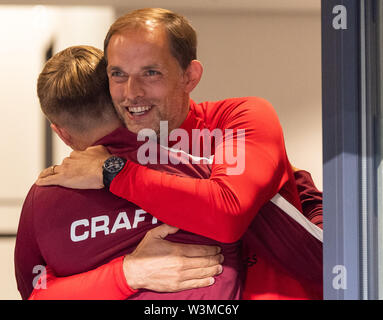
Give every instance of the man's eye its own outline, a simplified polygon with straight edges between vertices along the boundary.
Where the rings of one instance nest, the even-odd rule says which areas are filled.
[[[146,73],[147,76],[153,76],[160,75],[161,73],[155,70],[147,70]]]
[[[114,77],[118,77],[122,76],[122,73],[119,71],[113,71],[112,73],[111,71],[111,76]]]

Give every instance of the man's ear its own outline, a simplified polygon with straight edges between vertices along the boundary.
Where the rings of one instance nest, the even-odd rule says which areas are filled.
[[[192,60],[188,67],[185,71],[186,80],[186,84],[185,89],[186,93],[190,93],[197,85],[199,82],[202,76],[203,72],[203,67],[200,61],[196,60]]]
[[[51,123],[50,127],[60,138],[67,146],[71,147],[73,144],[73,139],[69,132],[64,128],[58,126],[57,124]]]

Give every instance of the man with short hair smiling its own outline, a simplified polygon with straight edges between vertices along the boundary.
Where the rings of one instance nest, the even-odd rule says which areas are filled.
[[[83,152],[75,152],[53,171],[49,168],[42,172],[36,184],[43,185],[55,184],[73,188],[97,188],[107,187],[112,193],[135,203],[162,221],[188,231],[227,243],[235,242],[253,232],[256,244],[257,263],[256,267],[248,269],[248,279],[254,280],[247,286],[248,298],[317,298],[322,296],[321,272],[322,262],[321,230],[304,220],[293,172],[286,154],[282,129],[274,109],[266,100],[257,97],[235,98],[197,104],[189,97],[202,75],[202,65],[196,58],[196,36],[193,29],[184,17],[167,10],[150,8],[133,11],[118,19],[111,27],[105,39],[104,51],[107,59],[110,93],[117,112],[127,128],[136,134],[142,129],[150,129],[160,135],[161,121],[167,121],[168,130],[180,128],[187,132],[189,139],[193,140],[193,130],[233,130],[233,135],[227,135],[211,150],[215,156],[225,154],[227,144],[242,152],[245,168],[237,174],[229,174],[232,165],[226,158],[222,164],[213,160],[211,176],[207,179],[197,179],[175,176],[152,170],[129,160],[110,176],[104,166],[110,161],[111,154],[101,147],[90,148]],[[306,241],[303,245],[296,239],[295,247],[285,245],[286,238],[273,233],[276,229],[285,231],[291,239],[304,237]],[[259,229],[258,215],[271,220],[261,220],[271,229]],[[282,202],[293,211],[299,214],[289,214],[277,206]],[[319,223],[320,214],[310,221]],[[169,140],[164,143],[174,146],[176,141]],[[262,272],[257,273],[257,266],[261,266]],[[251,257],[255,252],[247,252]],[[191,153],[198,150],[186,150]]]

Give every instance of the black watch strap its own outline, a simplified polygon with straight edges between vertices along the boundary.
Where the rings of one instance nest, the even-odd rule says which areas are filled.
[[[116,176],[121,172],[125,165],[127,161],[127,160],[121,157],[113,156],[112,156],[106,160],[103,165],[103,183],[105,187],[109,190],[111,183]]]

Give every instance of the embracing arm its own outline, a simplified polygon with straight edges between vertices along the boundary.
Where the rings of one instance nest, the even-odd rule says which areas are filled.
[[[164,224],[149,231],[132,254],[117,258],[95,269],[82,273],[66,277],[56,277],[51,269],[47,265],[45,277],[38,280],[46,282],[42,285],[34,290],[29,298],[31,300],[61,299],[79,300],[124,300],[142,288],[160,292],[174,292],[208,286],[214,282],[213,276],[218,275],[222,270],[221,264],[224,258],[219,252],[220,248],[215,246],[209,246],[173,243],[163,239],[169,234],[174,233],[179,229]]]
[[[28,300],[94,300],[98,299],[109,300],[121,300],[126,299],[136,291],[128,286],[123,272],[122,263],[124,257],[120,257],[98,268],[91,271],[67,277],[56,277],[49,266],[46,267],[46,271],[39,280],[38,285],[33,291]]]

